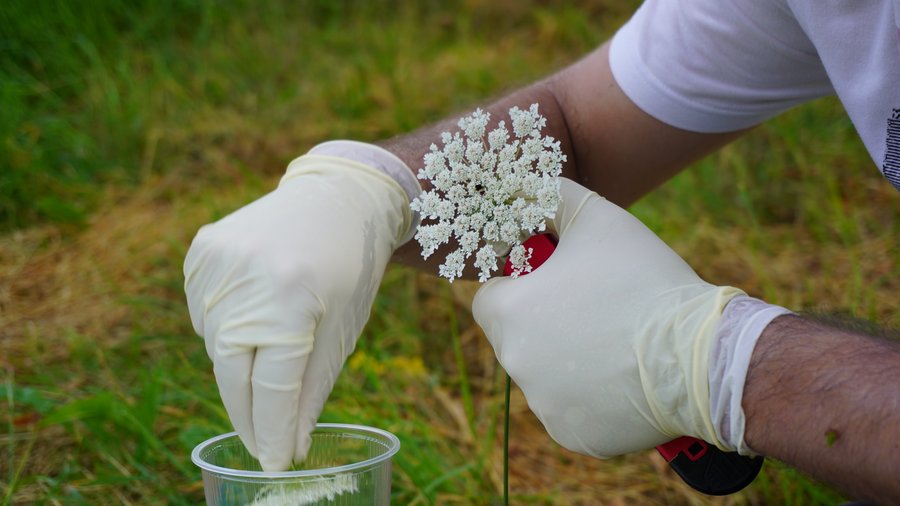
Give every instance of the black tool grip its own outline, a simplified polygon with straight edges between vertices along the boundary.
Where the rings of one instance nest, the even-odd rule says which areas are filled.
[[[687,437],[682,437],[656,448],[668,462],[671,468],[690,486],[701,493],[718,496],[731,494],[739,491],[751,483],[757,476],[764,462],[764,458],[742,456],[735,452],[725,452],[701,440]]]

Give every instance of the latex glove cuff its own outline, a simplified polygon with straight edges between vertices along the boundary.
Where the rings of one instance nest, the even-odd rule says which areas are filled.
[[[376,145],[352,140],[333,140],[318,144],[311,149],[308,154],[340,157],[362,163],[389,176],[400,185],[406,194],[410,203],[421,194],[422,189],[413,171],[398,157],[391,152]],[[398,247],[413,238],[421,220],[419,212],[412,210],[412,223],[408,231],[398,242]]]
[[[708,373],[709,377],[710,413],[719,442],[725,445],[725,450],[736,451],[742,455],[757,455],[754,451],[746,445],[744,438],[745,424],[746,420],[742,406],[742,398],[750,360],[756,343],[766,326],[776,317],[793,313],[787,309],[744,295],[734,297],[726,306],[718,323],[710,352]]]

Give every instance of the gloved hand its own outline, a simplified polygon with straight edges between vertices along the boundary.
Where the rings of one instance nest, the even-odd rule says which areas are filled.
[[[576,452],[597,457],[607,457],[647,449],[686,434],[724,447],[717,437],[709,406],[708,363],[716,327],[725,306],[741,290],[707,284],[674,252],[631,214],[573,182],[562,180],[562,202],[552,225],[560,239],[554,254],[540,267],[523,278],[492,278],[476,293],[473,308],[475,318],[485,331],[501,364],[523,391],[531,409],[558,443]]]
[[[409,181],[418,188],[414,175],[399,159],[375,146],[339,141],[336,151],[327,143],[292,162],[277,189],[215,223],[200,228],[189,250],[184,264],[185,286],[191,318],[196,332],[204,338],[223,402],[234,427],[251,454],[258,457],[265,470],[283,470],[306,455],[312,431],[336,378],[370,314],[370,309],[388,261],[396,247],[408,237],[413,222],[409,207]],[[374,164],[361,163],[337,155],[348,148],[371,158]],[[396,170],[392,177],[384,167],[373,168],[378,159]]]

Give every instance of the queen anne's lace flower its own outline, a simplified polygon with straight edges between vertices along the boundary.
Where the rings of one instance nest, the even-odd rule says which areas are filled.
[[[554,217],[560,198],[558,177],[566,159],[557,140],[549,136],[542,137],[540,132],[546,125],[546,119],[538,113],[538,105],[533,103],[527,111],[514,107],[509,110],[513,139],[503,120],[491,132],[486,131],[491,115],[480,108],[457,123],[462,132],[440,134],[443,150],[432,144],[416,177],[432,182],[432,189],[421,193],[411,204],[411,208],[433,222],[418,226],[416,239],[423,248],[423,259],[428,257],[453,238],[460,247],[448,254],[438,273],[452,281],[461,276],[468,258],[474,253],[480,281],[486,281],[498,267],[498,257],[508,253],[513,277],[530,271],[531,250],[522,246],[522,240],[545,229],[545,219]]]

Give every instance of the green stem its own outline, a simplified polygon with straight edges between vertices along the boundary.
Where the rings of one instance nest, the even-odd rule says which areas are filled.
[[[455,360],[458,371],[458,376],[466,418],[470,435],[475,436],[475,425],[474,404],[464,356],[458,322],[456,316],[454,303],[451,291],[449,287],[445,286],[444,292],[451,335],[451,342]]]
[[[503,505],[509,506],[509,484],[508,486],[509,472],[508,464],[509,456],[509,433],[510,411],[510,402],[511,380],[508,374],[506,374],[505,397],[505,410],[504,429],[503,452]]]

